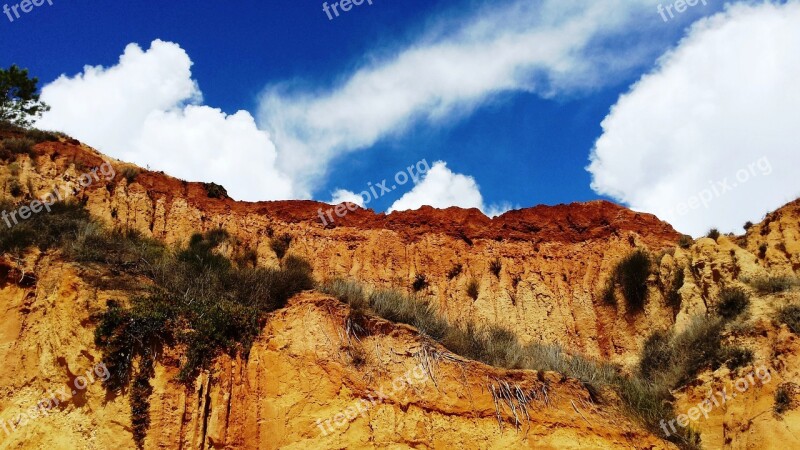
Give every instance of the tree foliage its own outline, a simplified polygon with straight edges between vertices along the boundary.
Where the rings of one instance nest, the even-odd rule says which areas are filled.
[[[23,127],[28,127],[45,112],[49,110],[49,106],[39,100],[38,85],[38,77],[29,77],[27,69],[20,69],[17,65],[12,65],[7,69],[0,69],[0,121],[11,123]]]

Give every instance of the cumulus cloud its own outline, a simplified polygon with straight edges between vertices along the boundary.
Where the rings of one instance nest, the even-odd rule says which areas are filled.
[[[800,159],[796,146],[800,139],[800,129],[797,125],[797,107],[800,97],[796,76],[800,71],[800,3],[793,1],[786,4],[736,5],[713,17],[696,23],[676,48],[662,57],[656,69],[638,82],[620,99],[602,123],[603,131],[590,157],[593,189],[627,204],[634,209],[653,213],[685,232],[698,236],[713,226],[725,231],[740,230],[746,220],[758,220],[766,212],[800,195],[796,172]]]
[[[644,0],[616,0],[574,3],[552,0],[533,2],[525,0],[502,5],[493,3],[465,18],[437,26],[415,42],[384,57],[376,58],[342,77],[342,81],[331,88],[321,90],[282,84],[270,86],[263,93],[258,122],[271,133],[280,149],[278,165],[296,180],[298,191],[307,192],[324,175],[330,160],[341,154],[369,147],[381,139],[403,131],[418,121],[437,122],[464,115],[502,91],[527,91],[546,96],[596,87],[639,64],[648,54],[647,47],[660,39],[652,34],[646,39],[616,40],[614,52],[603,41],[624,33],[629,37],[647,26],[648,22],[661,20],[651,2]]]
[[[491,217],[501,214],[511,209],[509,205],[485,205],[478,185],[473,177],[455,173],[449,169],[445,161],[436,161],[431,168],[414,188],[392,204],[388,212],[419,209],[417,208],[426,205],[436,208],[444,208],[452,206],[457,206],[463,208],[478,208]]]
[[[332,199],[328,203],[333,205],[337,205],[341,203],[352,203],[357,205],[363,208],[365,207],[364,201],[364,197],[351,191],[344,189],[336,189],[332,194]]]
[[[277,151],[267,132],[259,130],[251,114],[243,110],[229,116],[220,110],[201,105],[202,95],[191,75],[191,59],[177,44],[155,40],[146,52],[135,44],[128,45],[116,65],[109,68],[86,66],[83,72],[72,77],[63,75],[43,88],[41,99],[53,107],[36,125],[42,128],[61,130],[99,149],[108,155],[166,172],[174,176],[194,181],[216,182],[224,185],[232,197],[243,200],[263,200],[291,198],[295,193],[290,178],[276,167]]]

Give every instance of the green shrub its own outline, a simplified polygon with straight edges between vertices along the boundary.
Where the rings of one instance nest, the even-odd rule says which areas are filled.
[[[754,226],[753,222],[751,221],[747,221],[744,225],[743,227],[745,231],[747,231]]]
[[[763,276],[746,280],[753,288],[761,294],[773,294],[786,291],[798,285],[798,281],[796,277],[780,276]]]
[[[682,235],[680,238],[679,243],[680,248],[689,249],[694,242],[694,239],[689,235]]]
[[[275,253],[278,259],[283,259],[290,246],[293,239],[291,235],[287,234],[282,234],[282,235],[272,238],[270,245],[272,249]]]
[[[739,288],[723,288],[720,293],[718,303],[716,307],[717,314],[726,320],[731,320],[737,317],[747,309],[750,303],[749,297],[743,289]]]
[[[718,318],[695,317],[690,324],[682,333],[676,334],[660,331],[654,332],[646,341],[641,354],[638,371],[644,379],[669,388],[676,388],[689,381],[705,368],[717,369],[726,359],[728,349],[722,346],[722,338],[723,322]]]
[[[720,236],[721,235],[719,231],[715,228],[712,229],[708,231],[707,237],[716,241]]]
[[[781,323],[786,324],[791,331],[796,334],[800,334],[800,306],[796,305],[790,305],[782,308],[778,311],[777,320]]]
[[[502,263],[499,258],[497,258],[490,262],[489,269],[492,274],[499,278],[501,270],[502,270]]]
[[[621,288],[624,297],[630,311],[641,311],[644,307],[645,302],[647,298],[647,279],[650,273],[650,259],[648,254],[645,250],[639,249],[624,258],[616,267],[614,273],[615,280]]]
[[[203,183],[203,185],[209,198],[222,199],[228,198],[228,194],[225,188],[218,184],[212,182],[210,183]]]
[[[47,142],[55,142],[59,141],[59,137],[56,133],[37,129],[33,128],[25,131],[25,136],[30,139],[36,143]]]
[[[645,379],[653,381],[659,375],[668,372],[675,357],[673,349],[671,346],[672,334],[667,331],[655,331],[645,342],[640,358],[638,370],[640,375]]]
[[[19,155],[27,155],[32,158],[35,156],[33,148],[36,142],[28,138],[7,138],[0,141],[0,160],[8,161],[9,160],[14,159]]]
[[[762,260],[763,259],[765,258],[768,247],[769,246],[765,243],[761,243],[759,247],[759,256]]]
[[[14,224],[13,220],[9,217],[9,222],[13,226],[9,227],[4,223],[0,224],[0,252],[18,252],[34,246],[44,250],[60,246],[76,236],[79,230],[91,222],[88,214],[83,208],[81,204],[72,202],[66,203],[59,202],[50,206],[51,212],[43,211],[26,220],[20,220],[17,214],[18,223]],[[1,209],[10,213],[19,206],[7,201],[2,201]]]
[[[467,286],[467,295],[475,301],[478,299],[480,286],[478,281],[473,278],[468,281]]]
[[[256,268],[241,268],[215,252],[216,247],[229,238],[224,230],[214,230],[202,235],[193,235],[187,247],[173,252],[156,246],[133,235],[127,235],[128,243],[116,245],[106,256],[91,248],[82,248],[84,240],[78,240],[71,252],[79,258],[118,265],[129,264],[148,276],[153,282],[144,295],[134,296],[127,307],[111,302],[108,309],[97,317],[98,323],[94,338],[114,376],[107,383],[108,389],[117,389],[132,383],[134,392],[147,393],[152,371],[146,367],[158,355],[162,354],[161,347],[180,344],[185,351],[178,377],[181,381],[190,382],[199,369],[207,368],[212,360],[221,353],[248,355],[266,314],[283,307],[291,296],[314,286],[310,264],[291,255],[284,260],[280,269]],[[138,437],[148,425],[146,401],[132,399],[132,420]]]
[[[725,349],[725,353],[726,365],[731,371],[741,367],[744,367],[752,363],[754,359],[754,355],[751,349],[740,347],[730,347]]]

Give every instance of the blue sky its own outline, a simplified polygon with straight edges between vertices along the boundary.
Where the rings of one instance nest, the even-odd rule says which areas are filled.
[[[669,164],[657,158],[624,157],[639,164],[633,168],[617,160],[629,150],[624,143],[641,134],[622,127],[604,129],[601,125],[626,92],[633,101],[638,93],[630,87],[644,76],[666,79],[660,93],[671,90],[668,64],[656,64],[659,57],[692,37],[713,50],[714,36],[754,15],[756,9],[724,12],[722,2],[700,4],[664,23],[654,2],[607,0],[590,13],[588,2],[523,2],[374,0],[329,21],[318,0],[225,3],[221,2],[104,2],[52,0],[11,22],[0,15],[0,64],[25,66],[46,85],[63,74],[68,77],[45,93],[55,109],[42,123],[68,132],[112,156],[164,170],[185,179],[221,182],[239,199],[242,192],[254,193],[248,200],[292,197],[329,201],[335,188],[357,192],[421,159],[447,162],[443,183],[470,176],[483,199],[459,206],[479,206],[485,211],[606,198],[664,216],[669,214],[652,204],[686,202],[704,189],[706,180],[736,173],[741,164],[766,156],[748,149],[726,171],[708,170],[697,175],[684,194],[662,197],[667,181],[633,176],[639,184],[626,185],[621,179]],[[150,71],[185,57],[192,73],[185,76],[180,63],[163,70],[187,91],[147,106],[174,121],[181,133],[151,123],[144,128],[160,131],[157,137],[116,131],[112,128],[129,117],[125,110],[106,113],[111,106],[93,100],[94,111],[75,110],[82,98],[120,93],[123,102],[127,86],[139,82],[123,75],[93,91],[89,81],[73,79],[86,65],[114,67],[130,43],[136,43],[153,61],[140,63]],[[741,189],[713,200],[722,210],[704,209],[668,217],[694,232],[717,220],[732,228],[742,217],[729,217],[725,202],[737,203]],[[228,138],[227,132],[243,137],[239,145],[253,147],[252,153],[221,148],[222,156],[186,163],[201,142]],[[644,152],[692,152],[691,146],[660,149],[658,124],[648,121]],[[437,207],[470,197],[457,191],[437,200],[435,190],[415,196]],[[390,208],[411,186],[365,205],[380,212]],[[209,110],[191,126],[185,104],[221,109],[217,117]],[[598,146],[597,171],[586,171],[591,155],[604,130],[611,147]],[[691,105],[662,106],[670,120],[677,120]],[[201,121],[207,129],[219,122],[219,136],[197,137]],[[718,20],[692,33],[691,24],[719,13]],[[157,147],[164,140],[177,155],[173,162]],[[579,39],[557,33],[574,21]],[[765,11],[763,21],[787,16],[786,10]],[[496,73],[475,74],[496,63],[509,65]],[[149,51],[154,39],[177,45]],[[751,192],[765,176],[753,174],[747,190]],[[248,113],[233,125],[230,117],[242,109]],[[784,185],[780,195],[787,199],[797,192]],[[182,149],[180,141],[195,138],[195,147]],[[420,78],[408,83],[408,72],[418,69]],[[109,129],[107,135],[85,124],[96,119],[95,126]],[[448,62],[441,79],[435,65]],[[101,117],[114,117],[115,123],[102,123]],[[469,59],[471,48],[476,48],[476,62]],[[139,124],[120,124],[128,132]],[[776,33],[763,41],[785,39]],[[763,213],[754,206],[747,217]],[[769,8],[755,1],[759,12]],[[482,45],[492,49],[481,56]],[[230,169],[211,170],[230,163]]]

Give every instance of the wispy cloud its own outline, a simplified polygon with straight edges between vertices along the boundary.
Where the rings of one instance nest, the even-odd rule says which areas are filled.
[[[337,156],[373,145],[381,139],[403,131],[416,122],[436,122],[468,114],[498,93],[512,91],[530,91],[545,96],[597,87],[643,61],[650,52],[649,45],[635,41],[607,46],[608,41],[617,35],[635,33],[651,21],[660,20],[651,2],[643,0],[614,0],[603,2],[565,2],[561,0],[547,0],[542,2],[521,1],[502,6],[495,4],[483,8],[460,21],[441,23],[419,40],[384,57],[364,64],[350,74],[344,74],[340,83],[328,90],[282,84],[267,86],[260,103],[259,124],[271,133],[279,149],[278,166],[293,177],[298,192],[309,193],[323,177],[331,160]]]

